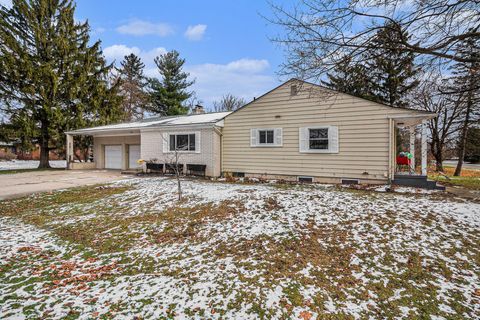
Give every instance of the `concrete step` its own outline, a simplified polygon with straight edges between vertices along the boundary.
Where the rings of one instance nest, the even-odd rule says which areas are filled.
[[[427,176],[415,175],[395,175],[395,177],[391,184],[412,187],[421,188],[429,190],[445,190],[445,187],[437,184],[435,181],[428,180]]]

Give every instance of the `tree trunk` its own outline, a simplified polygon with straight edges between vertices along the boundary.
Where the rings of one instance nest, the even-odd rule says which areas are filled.
[[[41,123],[41,127],[40,146],[40,162],[38,168],[50,168],[49,159],[49,135],[48,128],[49,124],[47,120],[43,120]]]
[[[436,171],[439,172],[443,172],[443,159],[442,155],[438,152],[437,151],[434,155],[436,162]]]
[[[467,106],[465,114],[465,117],[462,129],[458,147],[458,152],[457,154],[458,158],[458,162],[454,173],[454,176],[460,176],[461,174],[463,164],[465,155],[465,151],[467,138],[467,134],[470,121],[470,115],[473,101],[472,97],[472,93],[470,91],[467,101]]]

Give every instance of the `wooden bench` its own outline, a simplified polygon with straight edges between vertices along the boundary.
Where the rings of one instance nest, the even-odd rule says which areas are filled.
[[[146,165],[146,169],[152,171],[150,172],[159,173],[163,173],[164,171],[164,164],[162,163],[147,163]]]
[[[206,175],[206,165],[200,164],[187,164],[187,174],[192,175],[201,176],[205,177]]]
[[[166,173],[175,174],[175,164],[172,164],[168,163],[166,164],[165,165],[165,171]],[[179,164],[177,165],[179,174],[183,174],[184,169],[184,165],[183,164]]]

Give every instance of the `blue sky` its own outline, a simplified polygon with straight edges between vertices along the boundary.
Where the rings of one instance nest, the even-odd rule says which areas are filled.
[[[77,0],[76,18],[80,20],[88,19],[92,29],[92,39],[101,39],[104,53],[109,61],[120,61],[125,54],[132,52],[137,54],[144,60],[147,75],[152,76],[156,75],[153,58],[159,53],[176,48],[186,60],[186,69],[196,81],[194,88],[198,97],[208,109],[213,101],[219,99],[223,94],[231,93],[249,100],[264,93],[281,82],[276,73],[283,57],[283,52],[277,45],[270,42],[269,37],[276,35],[279,31],[277,27],[269,24],[262,16],[272,14],[268,2],[263,0],[237,1],[223,1],[215,0],[195,1],[191,0],[169,1],[139,0],[135,1]]]

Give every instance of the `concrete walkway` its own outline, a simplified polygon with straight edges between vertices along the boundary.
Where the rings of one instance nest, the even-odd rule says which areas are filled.
[[[0,175],[0,200],[16,198],[35,193],[88,185],[107,183],[117,180],[129,178],[130,176],[121,175],[120,171],[100,170],[54,170],[50,171],[36,171],[13,174],[4,174]]]

